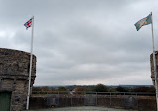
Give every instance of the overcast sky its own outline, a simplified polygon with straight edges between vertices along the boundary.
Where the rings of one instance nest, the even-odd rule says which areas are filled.
[[[37,68],[35,85],[94,85],[100,83],[107,85],[123,85],[128,84],[151,85],[152,83],[150,76],[151,75],[150,68],[150,55],[152,52],[152,46],[151,25],[144,26],[137,32],[134,24],[139,20],[149,15],[152,10],[153,16],[155,42],[155,48],[158,49],[158,0],[0,0],[0,47],[25,51],[30,53],[31,27],[27,31],[23,24],[30,19],[33,15],[35,16],[34,37],[34,47],[33,52],[37,58]]]

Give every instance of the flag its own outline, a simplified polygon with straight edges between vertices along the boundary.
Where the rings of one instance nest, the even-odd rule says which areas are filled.
[[[151,19],[152,15],[153,14],[149,14],[148,16],[140,20],[136,23],[134,24],[137,30],[138,31],[142,26],[147,25],[152,23],[152,17]]]
[[[32,18],[23,25],[27,28],[25,29],[27,29],[32,26],[32,19],[34,18]]]

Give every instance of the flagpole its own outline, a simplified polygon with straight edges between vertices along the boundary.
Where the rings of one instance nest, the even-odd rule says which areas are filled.
[[[152,38],[153,52],[153,57],[154,71],[155,83],[156,95],[157,109],[157,111],[158,111],[158,93],[157,80],[157,72],[156,65],[155,54],[154,41],[154,36],[153,29],[153,25],[152,12],[151,13],[151,19],[152,21],[151,26],[152,34]]]
[[[29,74],[29,78],[28,91],[27,100],[27,104],[26,108],[28,111],[29,107],[29,102],[30,92],[31,80],[32,66],[32,60],[33,46],[33,39],[34,25],[34,15],[32,18],[32,30],[31,43],[31,47],[30,60],[30,65]]]

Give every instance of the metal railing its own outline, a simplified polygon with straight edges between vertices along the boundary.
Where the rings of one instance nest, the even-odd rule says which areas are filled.
[[[156,94],[155,93],[145,92],[92,92],[80,91],[76,92],[68,91],[32,91],[32,94],[43,94],[41,95],[50,94],[58,94],[58,95],[62,94],[77,95],[93,94],[100,95],[129,95],[144,96],[156,96]]]
[[[46,105],[46,107],[50,107],[55,106],[59,107],[72,106],[82,106],[80,105],[89,106],[99,106],[114,107],[118,107],[132,109],[138,109],[139,104],[142,104],[139,102],[142,98],[148,100],[154,104],[155,104],[155,93],[139,92],[88,92],[84,91],[80,92],[62,91],[32,91],[32,98],[39,100],[40,100],[40,104],[43,103],[43,105]],[[43,98],[44,99],[39,99],[39,98]]]

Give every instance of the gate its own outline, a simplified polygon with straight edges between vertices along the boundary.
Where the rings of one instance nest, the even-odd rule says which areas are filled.
[[[129,96],[125,96],[124,101],[125,108],[130,109],[137,109],[138,105],[138,100],[137,102],[136,96],[130,95]]]
[[[86,94],[84,100],[84,105],[89,106],[96,106],[97,98],[96,94]]]
[[[50,107],[53,107],[58,105],[59,103],[59,95],[53,94],[49,95],[48,96],[46,99],[46,105]]]
[[[10,111],[10,105],[11,97],[11,93],[3,92],[1,93],[0,94],[0,110],[3,111]]]

